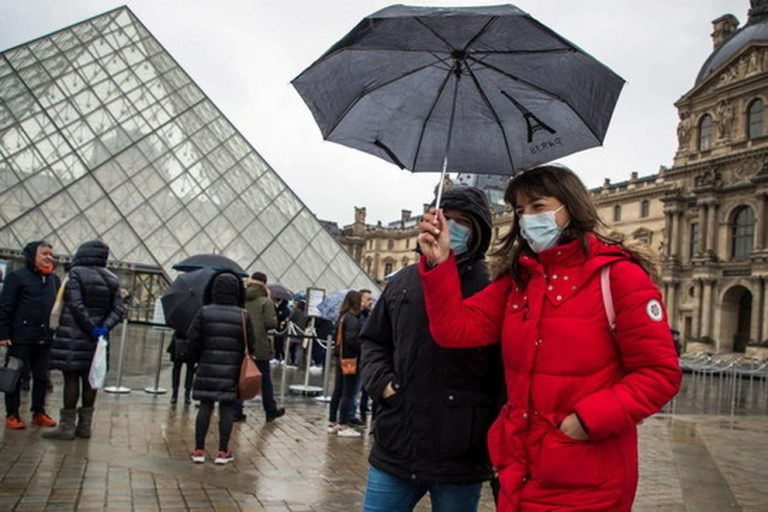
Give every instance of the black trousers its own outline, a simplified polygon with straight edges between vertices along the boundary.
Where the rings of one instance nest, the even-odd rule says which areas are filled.
[[[93,389],[90,384],[88,378],[89,371],[82,370],[80,371],[63,371],[64,385],[63,391],[64,405],[64,409],[76,409],[79,397],[82,383],[82,407],[93,407],[98,390]]]
[[[31,371],[32,377],[32,400],[31,409],[32,413],[45,412],[45,399],[47,390],[50,355],[50,346],[41,344],[14,344],[9,347],[7,355],[21,359],[23,366],[21,370],[22,375]],[[20,401],[21,379],[19,379],[15,391],[5,394],[6,417],[19,416]]]
[[[357,375],[343,375],[340,365],[339,359],[335,359],[334,370],[335,368],[335,379],[334,388],[330,405],[329,421],[334,424],[339,416],[338,422],[343,425],[349,424],[351,419],[354,414],[354,395],[356,387]]]
[[[228,452],[228,446],[233,426],[233,402],[219,402],[219,451]],[[210,423],[211,416],[216,402],[205,400],[201,401],[196,420],[195,438],[196,440],[196,449],[205,449],[205,441]]]
[[[180,385],[182,367],[186,364],[185,383],[184,381],[185,396],[187,396],[191,393],[194,376],[196,368],[194,362],[185,362],[174,360],[172,370],[172,390],[173,396],[177,396]]]

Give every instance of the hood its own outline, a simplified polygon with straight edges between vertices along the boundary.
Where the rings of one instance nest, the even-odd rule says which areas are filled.
[[[236,274],[229,270],[221,270],[212,276],[206,288],[203,298],[203,304],[213,304],[243,306],[245,298],[245,290],[241,278]]]
[[[24,257],[26,266],[31,270],[36,271],[35,262],[37,247],[46,242],[42,240],[38,240],[29,243],[24,247],[23,252]]]
[[[491,211],[485,194],[479,188],[467,186],[454,186],[444,191],[441,201],[441,208],[445,210],[456,210],[468,215],[473,220],[472,243],[468,252],[458,259],[483,259],[491,241],[492,227]],[[433,200],[430,206],[435,206]]]
[[[82,243],[78,248],[72,262],[72,266],[87,266],[106,267],[109,254],[109,246],[100,240],[93,240]]]
[[[248,282],[245,291],[245,300],[250,301],[255,300],[262,297],[268,297],[267,289],[264,285],[258,282],[252,280]]]

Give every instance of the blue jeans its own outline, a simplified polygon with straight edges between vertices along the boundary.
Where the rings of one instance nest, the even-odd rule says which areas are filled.
[[[481,483],[465,484],[460,485],[450,484],[444,484],[412,483],[398,478],[370,466],[369,470],[363,512],[410,512],[424,495],[429,491],[433,512],[477,512],[481,493]]]

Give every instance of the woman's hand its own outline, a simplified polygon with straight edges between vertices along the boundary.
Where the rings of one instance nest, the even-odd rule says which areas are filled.
[[[584,429],[577,415],[575,414],[570,414],[561,422],[559,429],[565,435],[575,440],[584,441],[588,439],[588,434]]]
[[[450,236],[442,210],[438,212],[434,207],[424,214],[419,225],[420,233],[417,240],[422,253],[431,267],[447,260],[450,254]]]

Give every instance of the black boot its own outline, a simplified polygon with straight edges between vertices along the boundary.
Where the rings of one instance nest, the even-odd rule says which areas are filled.
[[[184,402],[185,405],[189,405],[192,403],[191,398],[191,392],[189,389],[185,389],[185,393]]]
[[[171,405],[176,405],[178,401],[178,389],[176,388],[174,388],[172,392],[171,400],[170,401]]]

